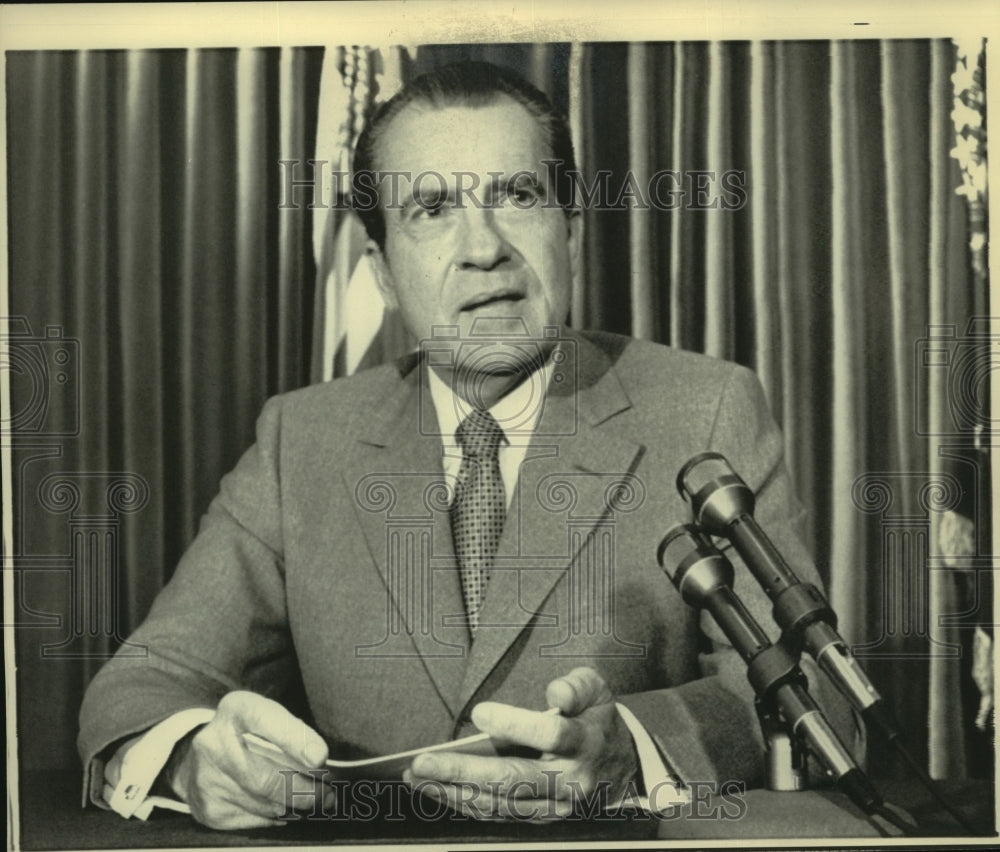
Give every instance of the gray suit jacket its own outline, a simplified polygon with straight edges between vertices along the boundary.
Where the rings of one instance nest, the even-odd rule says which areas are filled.
[[[411,748],[470,733],[470,708],[485,699],[542,709],[546,683],[580,665],[594,666],[651,733],[669,764],[686,781],[759,780],[762,768],[760,735],[743,664],[710,619],[685,605],[655,562],[656,548],[666,529],[691,517],[674,484],[677,471],[694,453],[722,451],[758,495],[757,518],[803,580],[819,581],[795,530],[801,511],[790,492],[781,441],[756,378],[743,367],[613,335],[567,332],[539,424],[521,468],[474,643],[469,645],[441,475],[441,440],[422,368],[416,357],[270,400],[259,419],[257,441],[223,482],[197,537],[131,642],[148,648],[146,657],[115,657],[94,679],[83,702],[79,746],[85,765],[97,774],[110,746],[183,708],[215,705],[226,691],[247,687],[290,704],[328,738],[337,757],[363,756]],[[768,602],[745,570],[736,587],[762,624],[773,627]],[[849,711],[835,699],[829,709],[844,736],[856,741]]]

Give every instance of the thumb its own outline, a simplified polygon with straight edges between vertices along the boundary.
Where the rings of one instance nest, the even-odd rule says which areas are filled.
[[[564,716],[574,716],[593,706],[613,703],[614,697],[606,683],[598,672],[588,667],[580,667],[561,677],[550,682],[546,690],[546,699],[549,707],[557,707]]]
[[[219,704],[218,712],[229,716],[235,729],[240,733],[248,732],[256,734],[277,746],[290,758],[306,768],[319,768],[328,756],[328,746],[319,734],[277,702],[255,693],[242,691],[227,694]]]

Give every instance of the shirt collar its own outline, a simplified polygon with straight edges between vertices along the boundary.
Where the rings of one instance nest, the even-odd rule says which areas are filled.
[[[528,442],[535,430],[544,405],[544,400],[554,369],[553,359],[549,358],[544,365],[534,371],[523,381],[491,407],[489,411],[501,427],[507,444]],[[441,378],[433,368],[428,368],[429,387],[443,442],[457,443],[456,432],[461,422],[472,410],[472,406],[452,391],[451,387]]]

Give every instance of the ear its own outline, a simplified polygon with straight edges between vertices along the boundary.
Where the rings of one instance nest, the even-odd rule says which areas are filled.
[[[396,294],[395,282],[385,258],[384,253],[374,241],[369,239],[365,247],[365,254],[368,258],[372,270],[374,274],[377,287],[387,306],[391,309],[398,309],[398,300]]]

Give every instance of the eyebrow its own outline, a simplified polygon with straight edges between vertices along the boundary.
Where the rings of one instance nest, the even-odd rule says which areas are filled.
[[[454,200],[455,193],[452,187],[443,188],[435,182],[431,183],[425,180],[421,184],[418,192],[414,192],[411,183],[410,192],[402,199],[402,206],[404,210],[414,206],[431,207]]]
[[[490,180],[469,186],[462,182],[462,196],[482,192],[485,186],[488,197],[478,199],[486,206],[490,206],[501,192],[513,187],[530,187],[540,194],[545,194],[545,184],[539,178],[539,174],[530,170],[518,170],[507,178],[506,173],[488,172]],[[456,183],[450,183],[442,187],[441,183],[436,180],[424,179],[420,181],[419,192],[413,192],[413,182],[409,182],[409,192],[401,195],[399,209],[404,214],[416,207],[427,209],[445,205],[454,205],[458,196]],[[457,172],[465,177],[469,172]],[[457,174],[452,172],[453,178]]]

